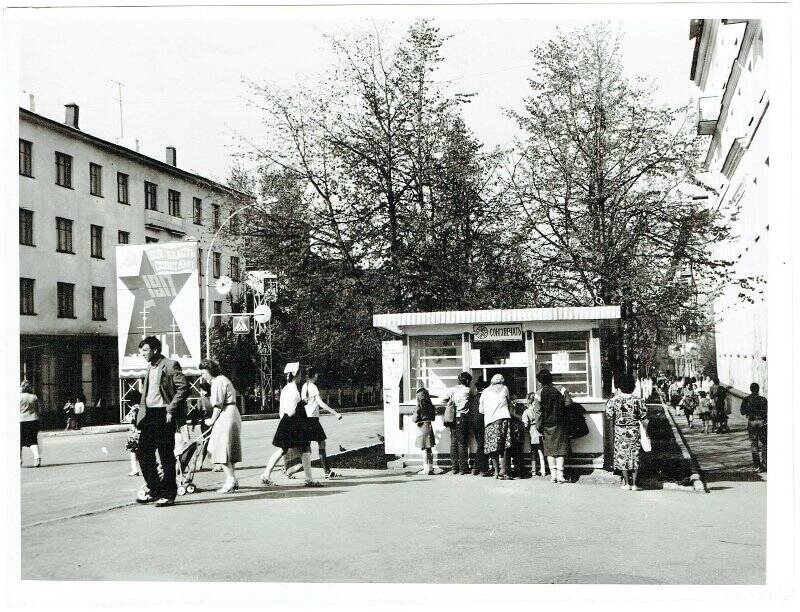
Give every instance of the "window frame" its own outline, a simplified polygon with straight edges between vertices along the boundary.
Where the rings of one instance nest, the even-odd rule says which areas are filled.
[[[106,321],[105,312],[105,287],[97,286],[91,286],[91,298],[92,320],[95,321]]]
[[[197,197],[193,197],[193,223],[196,225],[203,225],[202,212],[202,199]]]
[[[168,215],[179,218],[181,217],[181,194],[179,190],[168,189]]]
[[[213,315],[222,315],[222,300],[213,300]],[[213,318],[213,327],[219,327],[221,324],[221,317],[217,316]]]
[[[19,240],[19,245],[32,246],[36,247],[34,240],[34,211],[23,208],[19,208],[19,229],[20,233]],[[27,217],[28,222],[24,224],[23,219]],[[23,234],[23,227],[26,227],[27,231]],[[25,241],[26,237],[29,241]]]
[[[60,217],[56,217],[57,242],[56,251],[60,253],[75,254],[74,247],[73,235],[74,221],[70,219]],[[61,236],[63,230],[65,238],[65,246],[62,248]],[[64,222],[65,226],[63,229],[59,226],[59,222]]]
[[[118,203],[126,205],[130,205],[129,194],[129,174],[117,171],[117,191]],[[124,180],[120,180],[124,178]]]
[[[33,160],[32,159],[32,142],[22,138],[19,138],[19,175],[33,178],[32,169]]]
[[[56,185],[73,190],[72,177],[72,167],[73,157],[70,155],[59,151],[55,151],[56,177]],[[61,182],[62,178],[61,168],[63,167],[63,182]]]
[[[75,319],[74,296],[75,298],[75,284],[71,283],[57,282],[57,318]]]
[[[89,162],[89,190],[91,195],[98,197],[104,197],[102,191],[102,166],[93,162]]]
[[[90,257],[98,259],[104,259],[103,252],[103,226],[92,224],[90,226]]]
[[[130,232],[128,231],[122,230],[118,230],[118,244],[121,245],[125,245],[130,244]],[[123,236],[124,234],[125,240],[123,241],[121,240]]]
[[[145,210],[149,210],[158,211],[158,185],[154,183],[144,180],[144,204]],[[152,188],[152,204],[150,201],[150,188]]]
[[[216,231],[220,229],[221,225],[221,205],[214,203],[211,204],[212,210],[212,229]]]
[[[222,261],[222,256],[221,252],[212,252],[212,274],[213,278],[217,279],[221,277]]]
[[[231,279],[238,282],[240,279],[240,273],[241,269],[240,264],[240,257],[231,255],[229,259],[229,274]]]
[[[35,279],[20,277],[20,315],[27,316],[35,316]],[[25,290],[29,287],[29,292]],[[29,310],[25,307],[29,305]]]
[[[203,277],[204,275],[204,270],[203,263],[204,265],[203,256],[203,250],[202,248],[198,248],[198,273],[199,277]]]

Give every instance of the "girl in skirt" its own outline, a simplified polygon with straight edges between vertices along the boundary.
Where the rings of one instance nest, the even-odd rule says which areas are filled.
[[[683,397],[681,401],[681,407],[686,418],[688,427],[692,427],[693,414],[698,404],[698,398],[693,384],[689,383],[684,389]]]
[[[433,430],[433,422],[436,416],[436,412],[431,400],[429,393],[426,388],[420,387],[417,392],[417,411],[411,420],[417,424],[418,430],[416,441],[416,445],[423,450],[425,456],[423,469],[418,472],[418,474],[430,475],[434,473],[432,465],[432,450],[436,443],[435,436]]]
[[[700,391],[699,396],[700,396],[699,403],[698,413],[703,425],[703,432],[707,434],[710,432],[711,424],[711,413],[713,405],[711,399],[707,397],[706,391]]]

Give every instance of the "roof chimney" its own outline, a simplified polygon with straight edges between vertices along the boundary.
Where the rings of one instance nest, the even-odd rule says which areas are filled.
[[[65,105],[66,113],[65,124],[76,129],[79,129],[79,107],[76,103],[72,103]]]
[[[35,112],[35,98],[33,93],[29,93],[29,109],[31,112]]]
[[[176,147],[167,146],[166,149],[166,163],[173,166],[177,166],[176,159]]]

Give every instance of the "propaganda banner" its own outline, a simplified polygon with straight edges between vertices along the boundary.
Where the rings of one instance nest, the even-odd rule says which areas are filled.
[[[161,340],[164,355],[179,362],[183,369],[191,373],[199,366],[201,341],[200,324],[198,270],[197,262],[198,246],[196,242],[142,244],[116,246],[118,339],[120,378],[141,377],[147,365],[139,355],[138,343],[146,336],[155,336]]]

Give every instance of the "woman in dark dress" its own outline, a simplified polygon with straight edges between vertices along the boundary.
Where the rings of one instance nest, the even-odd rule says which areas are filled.
[[[564,458],[570,451],[569,422],[564,397],[552,384],[552,375],[549,370],[543,369],[537,375],[537,379],[541,385],[540,396],[540,410],[536,427],[543,439],[543,451],[550,469],[552,482],[557,483],[569,482],[564,478]]]

